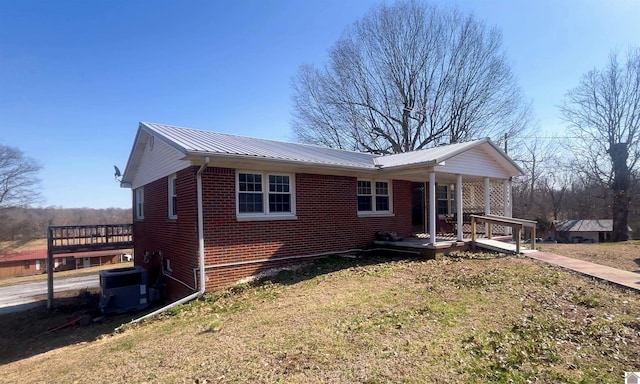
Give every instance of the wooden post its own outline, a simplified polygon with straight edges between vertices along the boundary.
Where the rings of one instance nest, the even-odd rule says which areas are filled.
[[[476,219],[475,217],[471,217],[471,223],[472,241],[472,250],[475,251],[476,249]]]
[[[536,229],[534,225],[531,230],[531,249],[534,250],[536,249]]]
[[[520,246],[521,236],[522,226],[518,226],[515,228],[516,242],[516,254],[520,254]]]
[[[47,252],[47,291],[48,289],[47,298],[47,309],[52,310],[54,306],[53,302],[54,298],[53,283],[53,267],[54,269],[53,260],[53,232],[52,228],[48,228],[48,232],[47,245],[48,243]]]

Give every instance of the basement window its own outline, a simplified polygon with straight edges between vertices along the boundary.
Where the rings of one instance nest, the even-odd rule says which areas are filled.
[[[236,174],[237,198],[237,218],[240,220],[260,220],[295,219],[295,180],[294,175],[289,174],[254,172],[247,172],[241,171]]]

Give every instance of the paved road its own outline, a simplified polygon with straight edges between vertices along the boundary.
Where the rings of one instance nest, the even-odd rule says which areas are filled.
[[[16,307],[35,302],[38,296],[47,295],[47,281],[40,282],[28,283],[5,287],[0,287],[0,314],[12,311],[10,307]],[[71,290],[78,290],[86,288],[93,288],[99,286],[99,275],[96,273],[95,275],[67,278],[54,278],[54,292],[61,292]]]

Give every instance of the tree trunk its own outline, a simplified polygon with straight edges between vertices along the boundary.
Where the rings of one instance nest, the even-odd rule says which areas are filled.
[[[613,210],[613,232],[612,241],[625,241],[629,240],[628,224],[628,220],[630,199],[626,191],[621,191],[614,193]]]
[[[611,188],[613,192],[613,228],[612,241],[627,241],[629,238],[628,225],[628,219],[630,200],[629,190],[630,178],[630,171],[627,164],[628,154],[628,148],[627,143],[611,144],[608,152],[612,159],[614,178]]]

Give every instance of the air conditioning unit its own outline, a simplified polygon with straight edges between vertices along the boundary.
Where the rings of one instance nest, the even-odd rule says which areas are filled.
[[[121,268],[99,271],[101,293],[100,298],[100,308],[104,314],[117,313],[122,313],[144,309],[148,306],[147,281],[147,271],[142,267],[137,266],[133,267]]]

